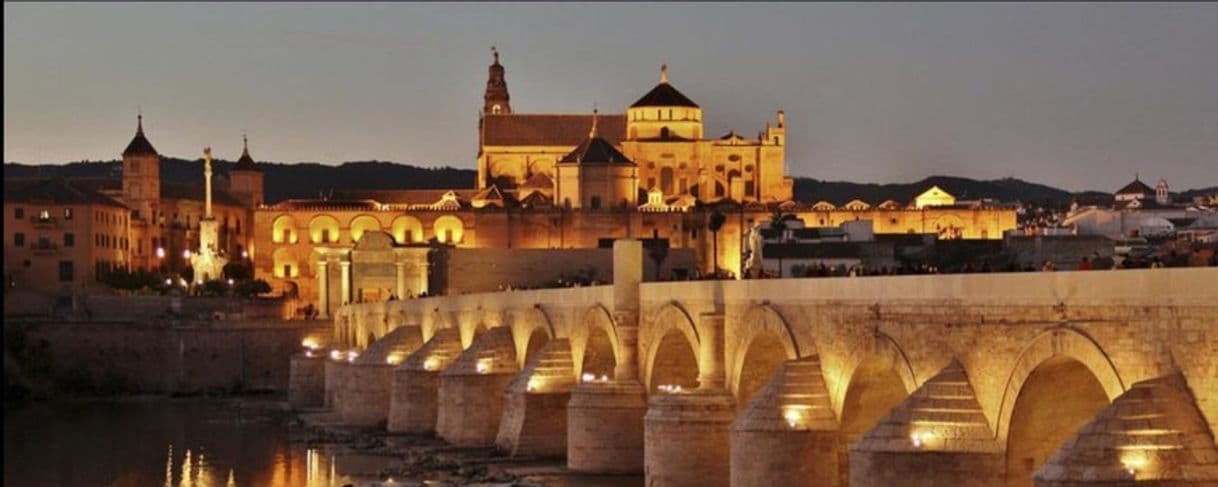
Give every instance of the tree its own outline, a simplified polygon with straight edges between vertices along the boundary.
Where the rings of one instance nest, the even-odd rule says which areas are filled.
[[[251,279],[254,276],[248,260],[236,260],[226,264],[223,269],[223,276],[228,279],[232,279],[235,281],[239,281]]]
[[[713,251],[714,273],[717,279],[719,273],[717,245],[718,241],[717,234],[726,221],[726,217],[718,208],[714,209],[709,218],[708,229],[713,233]]]
[[[234,294],[241,297],[251,297],[256,295],[269,293],[272,290],[270,286],[265,280],[259,279],[247,280],[237,282],[234,286]]]

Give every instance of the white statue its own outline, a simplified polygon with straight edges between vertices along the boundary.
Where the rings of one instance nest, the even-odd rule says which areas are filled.
[[[747,255],[745,267],[745,275],[758,275],[762,269],[762,247],[761,228],[759,223],[748,230],[746,243]]]

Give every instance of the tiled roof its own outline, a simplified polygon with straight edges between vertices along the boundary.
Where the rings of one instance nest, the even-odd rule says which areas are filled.
[[[587,139],[562,159],[559,163],[594,164],[634,164],[631,160],[619,151],[610,143],[599,136]]]
[[[552,189],[554,185],[553,179],[544,173],[538,173],[534,174],[530,177],[522,184],[518,188],[522,190],[529,189]]]
[[[51,179],[22,179],[4,180],[4,202],[51,202],[56,205],[87,204],[97,204],[122,208],[128,207],[119,201],[104,195],[86,185],[76,185],[70,180],[59,178]]]
[[[633,108],[640,107],[666,107],[677,106],[698,108],[699,106],[667,82],[661,82],[650,91],[630,106]]]
[[[404,190],[382,189],[348,189],[334,191],[333,198],[339,200],[375,200],[376,202],[393,205],[407,205],[430,204],[436,203],[447,193],[451,191],[456,194],[459,200],[468,200],[478,191],[474,190],[428,189],[408,189]]]
[[[486,115],[483,120],[483,146],[576,146],[586,139],[592,125],[593,114],[504,114],[502,115]],[[625,138],[626,118],[625,114],[598,115],[597,128],[599,135],[612,143],[617,144]]]
[[[1115,193],[1120,195],[1127,194],[1153,194],[1154,190],[1144,183],[1136,179],[1119,190]]]

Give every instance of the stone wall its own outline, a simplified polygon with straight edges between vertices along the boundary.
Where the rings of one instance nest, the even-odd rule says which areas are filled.
[[[291,356],[300,352],[302,338],[325,332],[311,327],[239,328],[179,328],[121,323],[30,324],[24,330],[24,351],[19,355],[28,359],[21,365],[28,370],[39,369],[52,381],[69,390],[105,389],[114,392],[175,393],[243,389],[283,391],[287,389]]]
[[[504,289],[509,286],[517,289],[544,286],[559,279],[570,279],[591,274],[592,279],[604,283],[612,282],[612,249],[526,249],[458,248],[447,252],[445,266],[435,266],[443,269],[442,286],[437,287],[433,284],[434,289],[444,294],[459,294],[492,292]],[[674,268],[683,268],[691,271],[697,267],[693,249],[678,249],[672,248],[661,265],[660,276],[671,277]],[[644,266],[644,278],[655,279],[655,262],[647,257]]]

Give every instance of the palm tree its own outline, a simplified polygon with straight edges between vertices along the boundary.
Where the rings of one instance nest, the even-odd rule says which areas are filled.
[[[714,273],[715,277],[717,278],[719,274],[717,245],[718,241],[717,235],[719,231],[723,226],[726,220],[726,216],[716,208],[709,217],[708,228],[713,233],[713,251]]]

